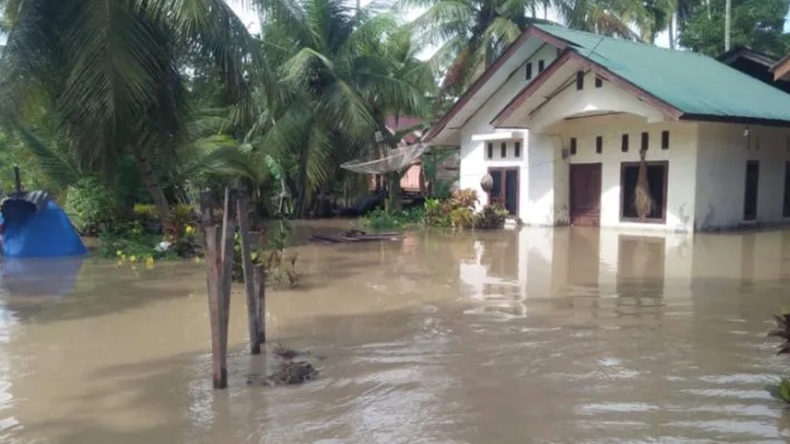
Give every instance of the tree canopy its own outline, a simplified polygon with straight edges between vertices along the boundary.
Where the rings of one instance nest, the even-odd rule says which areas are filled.
[[[731,21],[731,46],[743,46],[778,57],[784,56],[790,48],[790,37],[784,33],[784,22],[790,8],[790,3],[786,0],[732,0]],[[680,22],[679,42],[683,47],[715,57],[724,52],[725,8],[726,0],[712,0],[708,2],[700,0],[686,1],[686,15]]]

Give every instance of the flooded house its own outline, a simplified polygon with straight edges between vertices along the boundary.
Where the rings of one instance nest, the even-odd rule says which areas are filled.
[[[477,189],[483,205],[494,199],[502,202],[512,215],[529,225],[583,225],[690,232],[782,223],[790,217],[790,94],[716,59],[686,51],[676,51],[543,24],[531,26],[503,53],[424,137],[433,146],[460,146],[460,187]],[[633,201],[641,166],[653,204],[647,216],[639,218]],[[479,182],[488,173],[494,180],[490,194],[484,193]]]

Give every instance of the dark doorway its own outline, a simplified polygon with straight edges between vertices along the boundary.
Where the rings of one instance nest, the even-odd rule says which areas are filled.
[[[570,221],[572,225],[583,226],[598,226],[600,222],[601,182],[601,163],[595,163],[593,164],[570,164]]]
[[[757,216],[758,190],[759,176],[759,161],[751,160],[746,162],[745,186],[744,207],[743,220],[748,221],[755,220]]]
[[[492,190],[489,195],[489,201],[492,203],[498,203],[508,210],[509,214],[515,217],[518,213],[519,193],[520,182],[518,168],[490,168],[487,173],[493,177],[493,185]]]
[[[642,223],[663,223],[666,219],[666,201],[667,193],[668,161],[646,162],[646,169],[649,192],[653,200],[652,210]],[[640,222],[634,201],[639,173],[640,162],[622,162],[621,167],[621,221]]]

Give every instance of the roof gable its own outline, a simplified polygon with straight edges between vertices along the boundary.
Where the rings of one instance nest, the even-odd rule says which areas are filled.
[[[748,47],[744,46],[739,46],[718,56],[717,60],[723,63],[731,66],[740,59],[748,60],[752,62],[763,66],[768,69],[776,64],[777,60],[767,54],[755,51]]]
[[[457,130],[465,122],[474,115],[481,106],[501,88],[529,58],[531,54],[548,44],[560,49],[567,47],[567,42],[550,36],[546,37],[534,38],[531,41],[534,47],[529,47],[530,37],[535,36],[536,28],[529,27],[467,90],[453,105],[450,109],[426,134],[423,139],[426,142],[438,137],[448,130]]]
[[[673,50],[611,38],[552,25],[533,25],[538,29],[568,43],[579,55],[660,101],[680,111],[683,119],[709,119],[763,121],[767,123],[790,122],[790,95],[711,58],[697,53]]]

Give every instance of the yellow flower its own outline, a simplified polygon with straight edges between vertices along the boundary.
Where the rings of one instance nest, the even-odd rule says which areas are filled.
[[[154,268],[154,261],[153,257],[150,256],[146,259],[145,264],[147,269],[151,269]]]
[[[116,256],[119,257],[123,256],[123,254],[122,249],[121,251],[120,249],[116,251]]]
[[[187,225],[185,229],[185,233],[188,235],[193,234],[195,231],[194,227],[190,225]]]
[[[129,261],[133,263],[135,263],[137,261],[137,257],[134,255],[133,255],[129,257]]]

